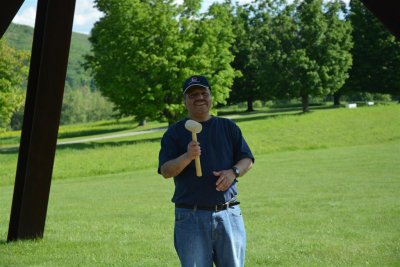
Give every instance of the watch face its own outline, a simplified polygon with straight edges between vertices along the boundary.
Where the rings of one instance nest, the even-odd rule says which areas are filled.
[[[240,170],[236,167],[234,167],[232,168],[237,178],[240,174]]]

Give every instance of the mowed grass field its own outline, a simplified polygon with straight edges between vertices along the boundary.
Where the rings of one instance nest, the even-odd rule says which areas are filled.
[[[256,157],[254,168],[239,182],[240,200],[247,230],[247,245],[246,266],[400,266],[400,105],[388,105],[353,109],[334,109],[316,110],[309,114],[264,112],[264,114],[240,115],[233,118],[241,128]],[[173,206],[170,201],[174,188],[172,180],[165,180],[156,173],[159,141],[163,131],[145,135],[73,145],[60,146],[57,151],[44,240],[5,243],[7,233],[16,163],[16,152],[0,152],[0,266],[180,266],[173,247]]]

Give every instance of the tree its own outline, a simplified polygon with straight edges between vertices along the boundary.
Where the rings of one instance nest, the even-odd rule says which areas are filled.
[[[83,87],[78,90],[67,90],[64,94],[60,123],[63,124],[82,123],[94,121],[104,120],[112,118],[113,114],[113,108],[112,104],[103,97],[98,90],[93,90],[93,91],[86,87]]]
[[[257,6],[255,2],[254,4],[237,5],[234,20],[234,25],[236,36],[235,42],[232,50],[235,56],[234,62],[232,64],[233,67],[241,72],[241,75],[235,78],[231,94],[229,99],[231,103],[236,103],[246,101],[247,103],[247,111],[249,112],[254,111],[253,106],[253,102],[256,100],[265,100],[267,97],[267,90],[263,90],[265,85],[257,83],[257,75],[260,61],[256,53],[260,40],[265,33],[260,29],[268,28],[270,16],[263,9],[261,4]]]
[[[178,6],[171,0],[158,1],[140,0],[97,0],[96,5],[105,15],[95,25],[91,33],[92,53],[86,57],[86,66],[92,71],[96,85],[105,97],[113,102],[120,115],[134,115],[137,121],[141,121],[146,119],[162,121],[174,122],[182,116],[184,112],[181,87],[184,79],[193,74],[202,74],[208,77],[212,84],[213,102],[218,103],[223,103],[227,97],[235,73],[230,66],[233,57],[229,50],[234,39],[229,15],[230,9],[229,4],[215,4],[211,6],[208,13],[203,15],[199,14],[200,0],[189,0]]]
[[[350,50],[352,46],[351,37],[351,25],[347,22],[340,18],[340,14],[345,11],[345,4],[340,1],[334,1],[323,5],[321,0],[307,0],[287,5],[275,14],[272,21],[271,29],[265,36],[260,55],[265,59],[262,65],[259,78],[272,87],[276,95],[280,97],[300,97],[302,101],[303,112],[307,112],[309,108],[309,96],[325,96],[333,93],[342,87],[347,77],[347,72],[351,64],[351,57]]]
[[[251,64],[252,48],[253,43],[250,36],[253,29],[250,21],[251,11],[249,5],[242,6],[238,5],[236,8],[236,13],[234,17],[234,25],[236,36],[234,45],[232,47],[232,51],[235,57],[232,65],[235,69],[240,71],[241,75],[236,77],[233,84],[232,91],[229,97],[229,103],[237,103],[246,100],[247,102],[247,111],[249,112],[253,111],[253,100],[255,96],[255,90],[256,86],[252,77],[253,72]]]
[[[350,3],[350,19],[353,26],[353,34],[354,46],[352,50],[353,58],[353,65],[349,72],[350,76],[344,89],[340,91],[339,95],[349,91],[391,94],[395,96],[400,96],[400,41],[396,39],[372,13],[359,1],[352,1]]]
[[[28,54],[24,52],[19,52],[9,47],[0,39],[0,130],[8,129],[13,113],[16,112],[23,104],[24,96],[24,92],[22,89],[24,82],[26,85],[26,82],[28,71],[27,63],[28,59]]]

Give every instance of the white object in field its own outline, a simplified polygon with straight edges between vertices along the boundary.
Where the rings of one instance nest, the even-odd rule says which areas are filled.
[[[346,105],[348,106],[346,107],[351,108],[357,108],[357,104],[355,103],[350,103]]]

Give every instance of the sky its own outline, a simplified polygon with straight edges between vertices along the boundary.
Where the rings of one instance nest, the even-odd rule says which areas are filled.
[[[95,8],[93,0],[76,0],[75,13],[74,18],[73,31],[82,33],[89,34],[95,22],[99,20],[102,15],[102,13]],[[37,0],[25,0],[19,11],[12,22],[19,24],[28,25],[34,28],[35,18],[36,12]]]
[[[74,18],[73,31],[81,33],[89,34],[95,22],[101,19],[102,13],[95,8],[93,0],[76,0],[75,13]],[[12,22],[19,24],[28,25],[34,28],[35,18],[36,12],[37,0],[25,0],[19,11]],[[210,4],[217,1],[223,1],[221,0],[203,0],[203,9],[207,9]],[[182,0],[175,0],[179,3],[182,3]],[[250,0],[239,0],[242,2],[248,1]]]

